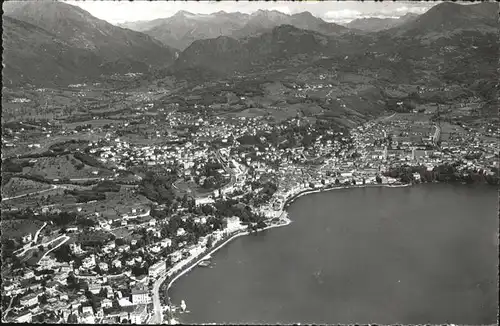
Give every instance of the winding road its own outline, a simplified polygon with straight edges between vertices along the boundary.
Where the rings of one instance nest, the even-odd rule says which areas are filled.
[[[45,253],[44,254],[40,259],[40,261],[45,257],[51,252],[57,249],[58,248],[70,239],[71,238],[65,235],[63,235],[47,243],[48,244],[49,244],[59,239],[63,238],[64,240],[62,241],[56,246],[49,250]]]
[[[52,240],[29,248],[25,248],[22,252],[17,254],[18,258],[19,257],[25,254],[27,251],[36,249],[41,246],[47,247],[47,246],[56,241],[61,239],[62,238],[68,238],[56,247],[58,247],[68,240],[69,240],[69,237],[65,235],[62,235]],[[55,248],[52,248],[52,249],[48,251],[51,251]],[[45,255],[41,257],[43,258]]]
[[[21,254],[22,255],[27,251],[30,249],[32,249],[32,245],[36,244],[39,234],[41,231],[47,224],[45,221],[44,223],[40,229],[36,231],[35,235],[33,239],[33,240],[26,244],[21,248],[18,249],[14,251],[14,253],[24,250]]]

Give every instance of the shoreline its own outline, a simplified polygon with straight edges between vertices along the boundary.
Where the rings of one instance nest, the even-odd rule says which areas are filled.
[[[307,189],[300,192],[296,194],[294,194],[289,198],[284,201],[284,209],[296,199],[305,195],[316,193],[332,191],[333,190],[349,189],[358,188],[372,188],[378,187],[397,188],[410,187],[414,184],[393,184],[395,185],[389,184],[367,184],[363,185],[355,185],[343,186],[328,188]]]
[[[230,242],[235,239],[242,236],[252,234],[248,231],[244,230],[240,230],[235,233],[222,243],[216,247],[211,249],[210,251],[201,257],[197,258],[195,262],[191,265],[180,272],[171,280],[167,286],[167,295],[170,288],[180,277],[184,275],[199,264],[202,260],[210,259],[212,254],[213,254]],[[262,229],[255,231],[256,232],[261,232],[270,229],[289,225],[292,221],[285,216],[285,223],[280,224],[270,225]],[[283,219],[283,215],[287,211],[283,211],[279,219]]]
[[[279,219],[286,221],[281,224],[270,225],[262,229],[255,231],[256,232],[261,232],[269,229],[286,226],[293,222],[288,217],[286,208],[296,199],[303,196],[315,193],[325,192],[333,190],[357,188],[378,187],[395,187],[395,188],[412,186],[412,184],[399,184],[395,185],[383,184],[370,184],[368,185],[354,185],[326,188],[322,188],[307,190],[305,190],[293,195],[284,202]],[[248,231],[244,230],[240,230],[225,240],[218,246],[213,248],[201,257],[195,258],[193,263],[187,263],[188,267],[183,269],[172,279],[168,283],[166,290],[168,297],[168,291],[174,284],[177,280],[199,264],[202,260],[210,259],[212,254],[213,254],[235,239],[242,236],[252,234]],[[283,217],[284,213],[287,216]]]
[[[296,199],[303,196],[315,193],[325,192],[333,190],[358,188],[379,187],[397,188],[404,187],[409,187],[413,184],[397,184],[393,185],[387,184],[367,184],[363,185],[352,185],[327,188],[307,189],[296,194],[292,194],[290,198],[286,199],[281,209],[281,213],[279,217],[285,223],[270,225],[254,232],[261,232],[269,229],[287,226],[293,222],[288,217],[287,207]],[[182,268],[175,277],[170,280],[166,288],[166,295],[169,301],[170,297],[168,293],[169,289],[174,285],[177,280],[186,274],[195,267],[203,260],[210,259],[212,255],[235,239],[239,237],[251,234],[251,232],[242,229],[229,237],[216,247],[210,249],[207,253],[200,257],[195,258],[192,263],[186,263],[187,267]],[[178,319],[174,318],[166,322],[169,324],[174,324],[178,323]]]
[[[381,187],[390,188],[404,188],[414,186],[414,183],[404,184],[396,183],[398,184],[385,184],[376,184],[354,185],[341,186],[328,188],[307,189],[291,195],[290,198],[286,199],[283,204],[281,209],[281,213],[278,218],[283,223],[271,225],[253,232],[255,233],[274,228],[286,226],[294,222],[288,218],[288,212],[286,208],[298,198],[307,195],[335,190],[359,188],[377,188]],[[199,264],[202,261],[211,258],[213,254],[236,238],[253,233],[242,229],[238,231],[225,240],[219,245],[213,248],[207,253],[200,257],[194,259],[194,263],[188,263],[186,268],[182,269],[167,285],[166,294],[169,299],[168,291],[180,277],[184,275]],[[176,318],[166,322],[170,324],[175,324],[179,322]],[[269,218],[270,221],[275,218]]]

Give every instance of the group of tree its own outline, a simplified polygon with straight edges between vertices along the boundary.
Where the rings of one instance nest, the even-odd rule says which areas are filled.
[[[436,166],[430,171],[424,166],[412,166],[406,165],[392,168],[384,173],[385,176],[395,178],[404,183],[410,183],[417,182],[413,174],[418,173],[421,182],[433,182],[437,181],[442,182],[455,182],[478,183],[486,183],[492,185],[499,185],[499,180],[498,173],[488,174],[482,169],[475,169],[477,168],[459,170],[456,168],[460,165],[460,161],[452,164],[444,164]]]
[[[63,244],[53,251],[51,252],[54,254],[56,261],[61,262],[69,262],[73,260],[75,258],[68,244]]]
[[[71,190],[65,189],[63,194],[74,196],[77,202],[80,203],[86,203],[92,201],[98,201],[105,200],[106,198],[106,194],[101,192],[97,192],[93,190],[76,190],[78,189]]]
[[[101,193],[110,192],[119,192],[121,188],[119,184],[118,186],[115,182],[109,180],[106,180],[99,182],[97,185],[92,188],[93,191]]]
[[[162,175],[156,175],[152,173],[147,173],[145,177],[143,178],[139,187],[139,193],[143,195],[154,202],[156,202],[159,204],[164,204],[168,206],[171,206],[175,199],[175,195],[172,189],[172,183],[176,180],[172,175],[168,176]]]
[[[34,163],[30,163],[29,161],[18,160],[8,159],[4,159],[2,163],[2,168],[1,166],[2,173],[8,172],[15,173],[21,173],[25,167],[30,167],[34,166]]]

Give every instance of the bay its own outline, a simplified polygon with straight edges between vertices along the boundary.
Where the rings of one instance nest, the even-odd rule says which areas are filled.
[[[431,184],[402,188],[364,188],[336,190],[304,196],[296,200],[288,209],[292,224],[282,228],[271,229],[257,234],[237,238],[213,255],[214,268],[196,268],[178,280],[169,291],[173,304],[186,300],[189,312],[179,316],[182,323],[231,323],[250,324],[311,323],[341,323],[418,324],[422,323],[491,324],[496,323],[498,302],[498,193],[494,187],[439,184]]]

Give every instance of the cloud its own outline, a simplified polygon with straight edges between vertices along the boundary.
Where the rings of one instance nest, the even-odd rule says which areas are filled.
[[[425,12],[430,8],[428,7],[409,7],[403,6],[405,7],[400,7],[395,9],[396,12],[398,13],[405,14],[410,12],[412,13],[421,14]]]
[[[360,11],[348,9],[345,9],[341,10],[329,11],[324,14],[324,18],[328,20],[336,21],[351,20],[355,19],[362,15]]]
[[[421,14],[437,3],[401,2],[371,2],[341,1],[305,1],[297,2],[271,1],[267,2],[259,1],[202,1],[198,2],[190,1],[154,1],[150,2],[142,1],[127,2],[123,1],[64,1],[68,3],[78,6],[88,11],[95,16],[113,23],[128,21],[149,20],[170,17],[178,11],[183,10],[194,13],[207,14],[223,10],[227,12],[239,11],[250,14],[260,9],[275,10],[288,14],[309,11],[314,15],[328,21],[338,23],[346,23],[358,18],[369,17],[389,18],[402,16],[409,12]]]

